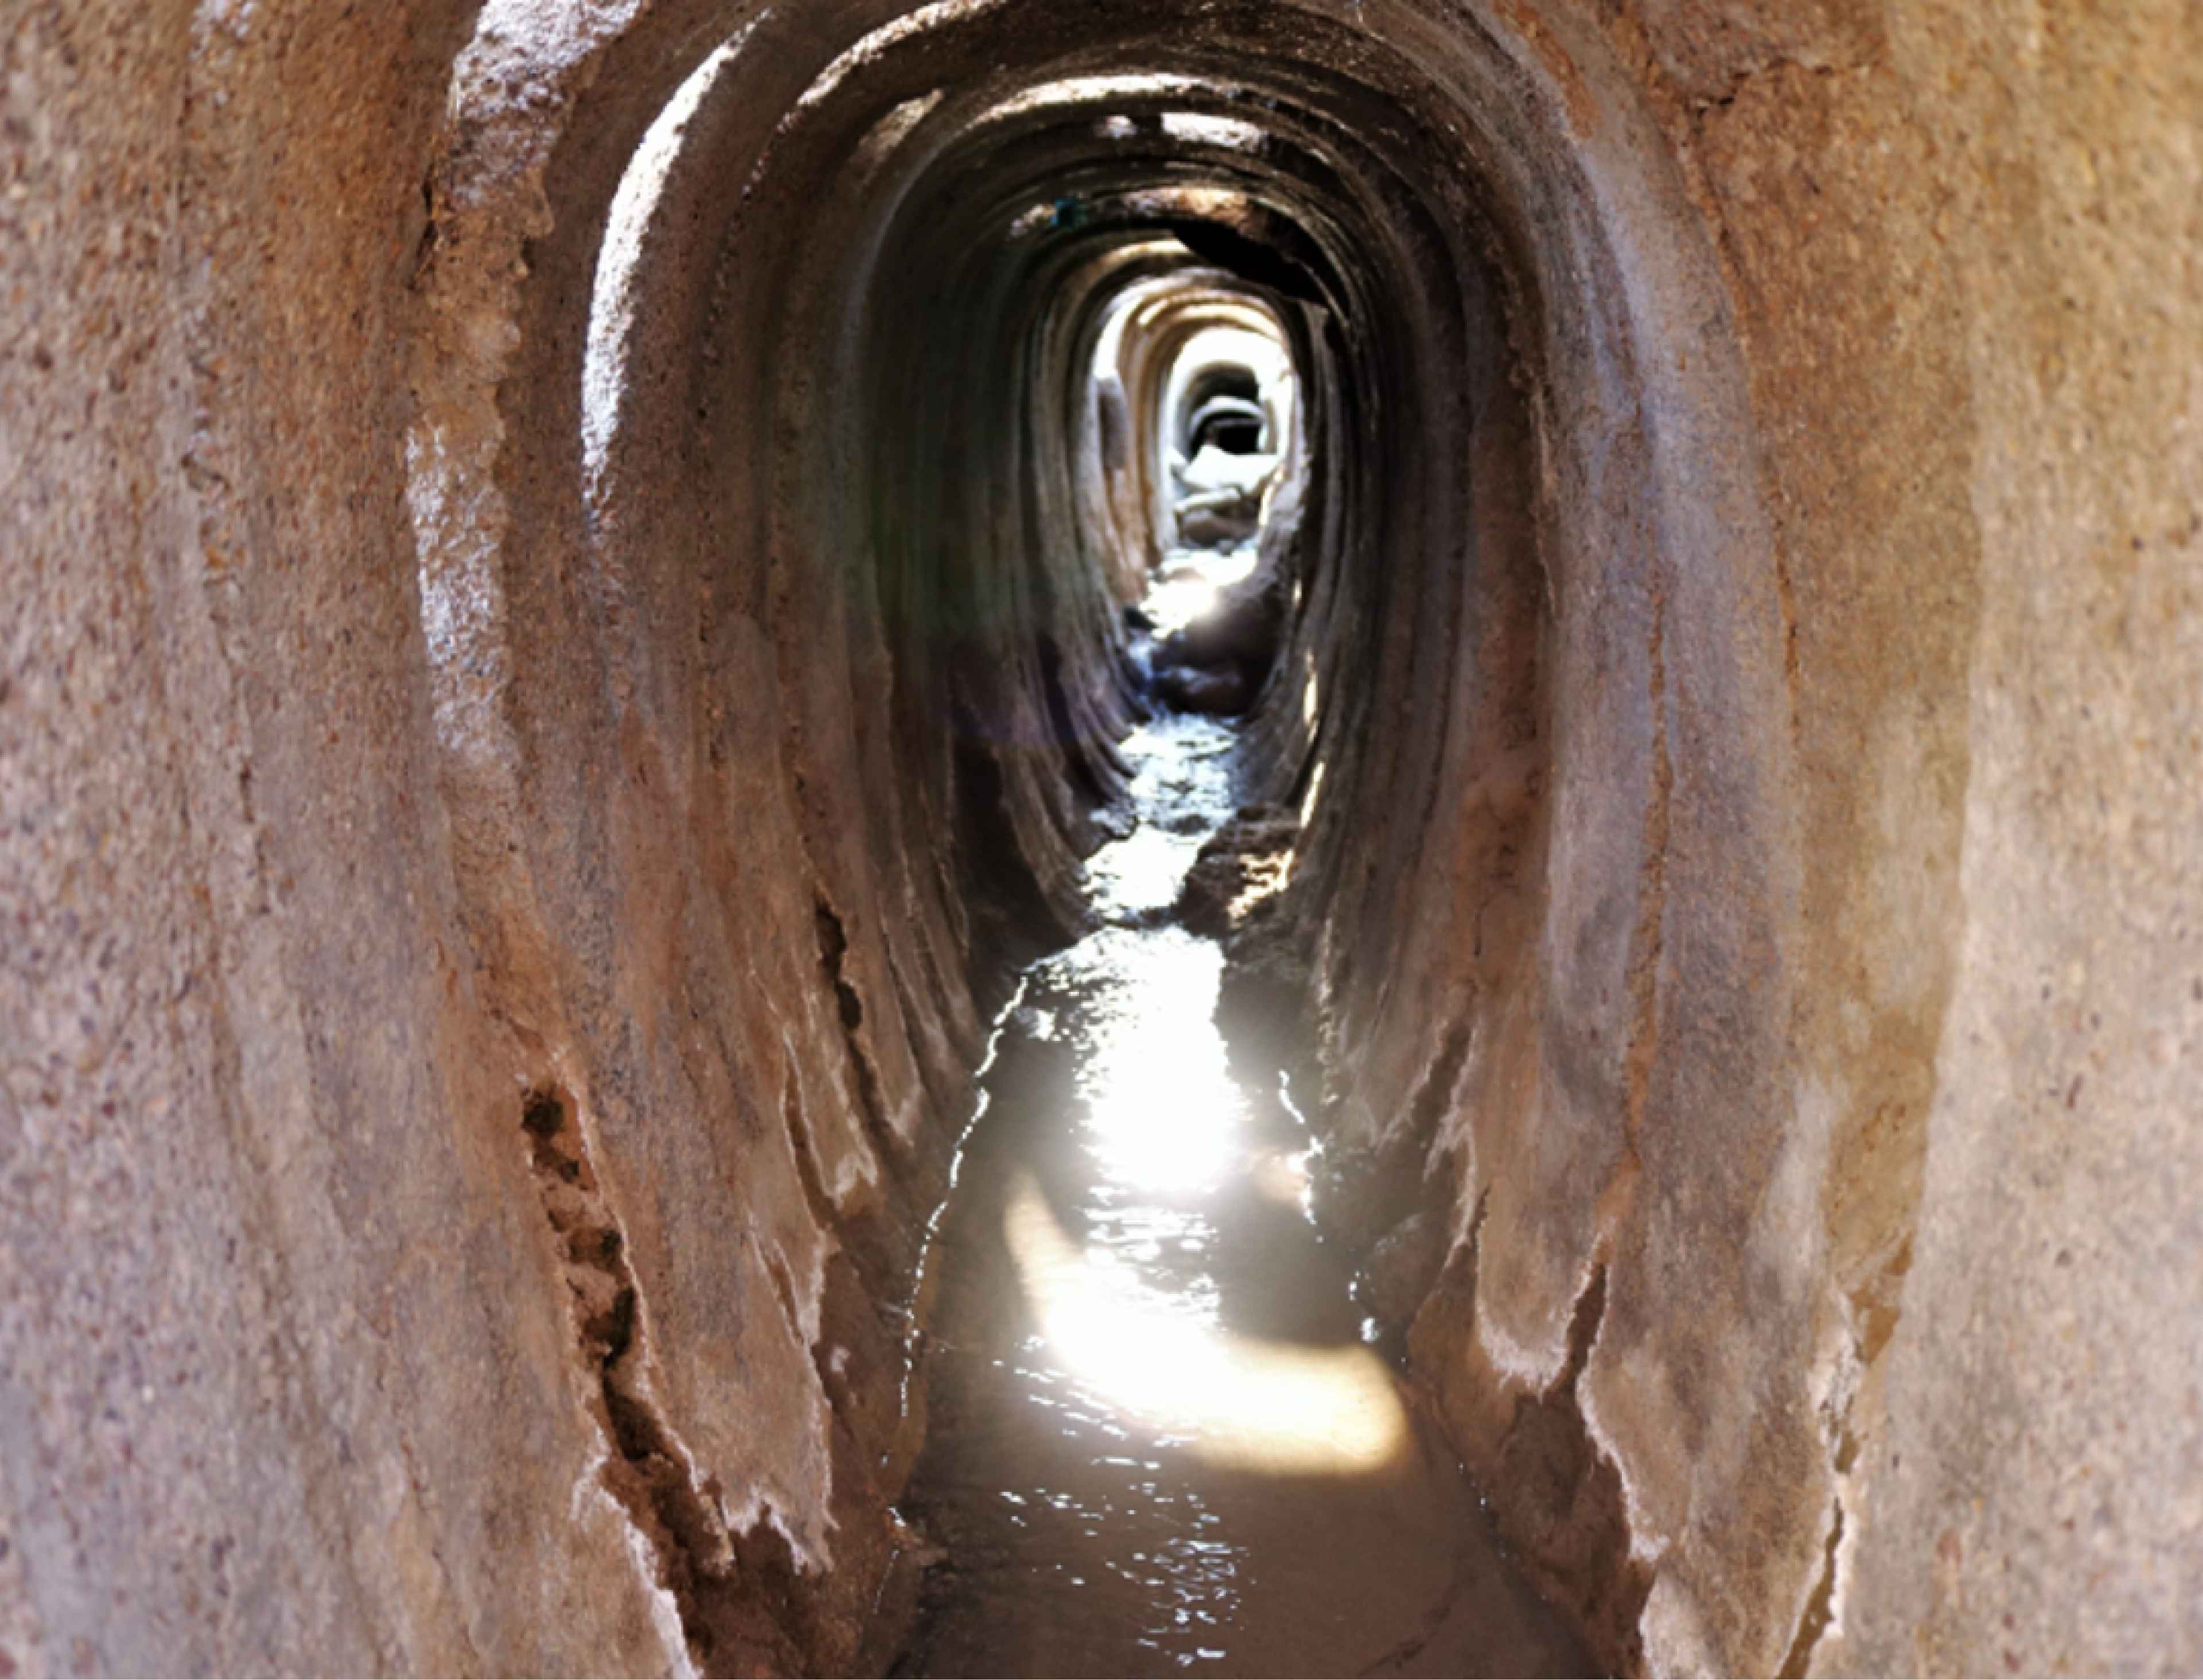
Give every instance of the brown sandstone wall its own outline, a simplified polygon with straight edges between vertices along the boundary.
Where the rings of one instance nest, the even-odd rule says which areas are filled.
[[[6,796],[5,1657],[22,1670],[612,1671],[848,1665],[892,1538],[873,1464],[892,1437],[910,1261],[977,1045],[957,843],[943,821],[907,840],[866,825],[854,704],[866,681],[817,629],[851,606],[842,567],[795,565],[764,612],[755,577],[694,571],[694,521],[642,556],[658,575],[607,578],[575,534],[573,376],[599,221],[625,153],[592,151],[570,207],[542,136],[588,86],[595,37],[475,26],[464,7],[35,9],[9,20],[7,667],[0,705]],[[631,133],[668,93],[663,68],[625,90]],[[772,65],[794,96],[841,37]]]
[[[5,1085],[5,1654],[19,1669],[86,1671],[662,1666],[665,1632],[621,1517],[577,1472],[598,1449],[576,1399],[557,1275],[524,1163],[504,1037],[476,1003],[438,800],[402,476],[403,334],[445,63],[467,26],[458,7],[218,9],[135,5],[16,9],[7,21],[8,316],[4,757]]]
[[[1428,1150],[1447,1183],[1458,1245],[1415,1342],[1503,1517],[1562,1592],[1654,1668],[2176,1671],[2196,1660],[2198,1425],[2196,988],[2188,972],[2196,654],[2197,79],[2203,56],[2192,8],[2122,13],[1647,6],[1595,15],[1659,130],[1718,266],[1749,412],[1716,470],[1746,470],[1767,520],[1753,568],[1775,596],[1780,669],[1739,716],[1676,657],[1693,605],[1686,553],[1651,577],[1655,795],[1633,875],[1651,895],[1626,966],[1645,1012],[1596,1105],[1613,1155],[1562,1154],[1567,1108],[1608,1028],[1558,997],[1600,918],[1568,907],[1616,869],[1567,764],[1614,661],[1572,656],[1565,574],[1547,630],[1545,707],[1558,791],[1531,819],[1543,892],[1532,948],[1497,976],[1434,954],[1444,1003],[1409,1012],[1397,1060],[1380,1050],[1420,940],[1333,915],[1316,971],[1332,976],[1332,1077],[1348,1139],[1375,1156]],[[1479,845],[1504,806],[1459,782],[1461,843]],[[1567,482],[1544,510],[1548,563],[1583,496]],[[1503,905],[1524,873],[1510,849],[1480,871]],[[1389,953],[1381,984],[1347,955],[1357,938]],[[1642,1616],[1615,1623],[1617,1594],[1647,1594]],[[1773,715],[1781,750],[1739,743]],[[1613,1573],[1624,1533],[1637,1582]]]

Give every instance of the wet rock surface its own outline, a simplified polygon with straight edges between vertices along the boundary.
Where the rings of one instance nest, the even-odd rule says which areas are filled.
[[[1247,711],[1255,691],[1240,668],[1232,664],[1221,669],[1184,666],[1168,667],[1158,673],[1154,684],[1156,697],[1173,710],[1213,716],[1235,716]]]
[[[1268,807],[1240,807],[1204,840],[1179,892],[1177,908],[1186,925],[1198,933],[1224,939],[1237,933],[1288,883],[1298,827],[1296,819]]]
[[[937,1546],[899,1672],[916,1674],[1570,1674],[1591,1661],[1557,1611],[1537,1599],[1503,1556],[1474,1491],[1405,1384],[1365,1342],[1340,1252],[1324,1245],[1305,1204],[1309,1134],[1279,1092],[1279,1073],[1231,1059],[1212,1020],[1221,955],[1213,940],[1153,920],[1189,860],[1219,856],[1197,830],[1228,818],[1227,733],[1204,720],[1178,718],[1137,731],[1130,747],[1139,827],[1093,859],[1099,929],[1030,971],[1004,1023],[935,1257],[941,1285],[921,1366],[929,1433],[904,1505]]]

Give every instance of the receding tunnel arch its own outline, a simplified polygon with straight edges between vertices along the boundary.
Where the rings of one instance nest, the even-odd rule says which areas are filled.
[[[1805,1613],[1827,1538],[1832,1451],[1805,1393],[1748,1412],[1700,1385],[1719,1338],[1660,1298],[1681,1266],[1770,1339],[1809,1334],[1801,1276],[1745,1256],[1706,1257],[1682,1201],[1756,1202],[1785,1130],[1787,993],[1769,954],[1794,910],[1781,623],[1722,288],[1633,84],[1588,31],[1403,4],[1095,7],[1034,33],[1010,5],[954,0],[917,10],[668,4],[599,15],[600,35],[533,42],[500,10],[462,68],[428,287],[442,326],[418,358],[414,510],[465,887],[493,986],[551,1049],[586,1032],[553,997],[606,942],[603,922],[648,930],[652,961],[747,974],[780,1019],[727,1051],[729,1106],[783,1115],[788,1156],[767,1172],[822,1228],[783,1233],[797,1319],[829,1312],[842,1267],[879,1290],[904,1271],[983,1033],[983,955],[1025,928],[1070,925],[1125,718],[1121,622],[1080,470],[1087,370],[1112,299],[1196,267],[1263,300],[1289,337],[1312,464],[1282,564],[1290,603],[1270,686],[1247,728],[1247,796],[1298,822],[1295,884],[1276,912],[1323,1064],[1332,1133],[1373,1179],[1450,1162],[1439,1300],[1474,1282],[1473,1307],[1419,1320],[1424,1359],[1473,1464],[1548,1450],[1586,1489],[1543,1566],[1618,1654],[1646,1630],[1666,1660],[1751,1665]],[[869,1494],[813,1441],[759,1460],[747,1514],[782,1528],[798,1571],[846,1569],[823,1513],[859,1532]],[[658,1336],[668,1408],[686,1416],[730,1381],[694,1340]],[[572,872],[608,884],[595,913],[552,912],[537,882]],[[815,1385],[803,1336],[732,1386]],[[620,799],[588,809],[574,766],[610,757],[627,767]],[[680,1270],[664,1255],[636,1275],[677,1327]],[[1689,1446],[1733,1429],[1741,1456],[1707,1484]],[[1708,1510],[1759,1498],[1751,1557]],[[622,205],[640,151],[658,190]],[[823,961],[841,1007],[804,1001]],[[1569,1418],[1548,1448],[1520,1420]]]

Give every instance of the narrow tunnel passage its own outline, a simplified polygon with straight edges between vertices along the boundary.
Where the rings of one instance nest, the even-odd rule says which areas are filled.
[[[1657,1673],[2193,1670],[2203,1663],[2203,1159],[2199,789],[2203,11],[2174,0],[2110,8],[1816,0],[71,0],[0,18],[0,1672],[833,1672],[1084,1661],[1123,1636],[1128,1666],[1575,1667]]]
[[[1314,1227],[1308,1167],[1319,1147],[1291,1103],[1289,1074],[1259,1046],[1234,1059],[1215,1021],[1223,932],[1287,880],[1290,850],[1244,849],[1233,729],[1197,713],[1245,711],[1273,665],[1311,449],[1297,423],[1286,336],[1271,308],[1177,246],[1181,267],[1137,281],[1109,304],[1089,376],[1088,506],[1102,527],[1104,581],[1145,589],[1125,607],[1136,726],[1119,747],[1129,779],[1104,843],[1084,861],[1086,932],[1024,972],[991,1044],[979,1105],[933,1245],[908,1396],[923,1410],[902,1513],[927,1540],[883,1591],[867,1644],[895,1673],[1574,1673],[1591,1658],[1507,1562],[1453,1454],[1379,1352],[1379,1322],[1355,1308],[1350,1267]]]
[[[1180,879],[1231,815],[1231,731],[1217,723],[1164,713],[1126,742],[1134,827],[1089,859],[1096,926],[1026,973],[1000,1029],[937,1248],[918,1364],[924,1440],[901,1505],[929,1543],[906,1564],[923,1575],[891,1582],[870,1638],[893,1672],[913,1674],[1571,1674],[1592,1671],[1591,1657],[1506,1560],[1454,1455],[1373,1342],[1378,1322],[1356,1309],[1349,1266],[1312,1225],[1308,1173],[1316,1149],[1281,1068],[1230,1053],[1214,1021],[1220,952],[1172,912],[1209,925],[1229,908]]]
[[[1355,18],[1261,6],[1078,13],[1037,39],[989,0],[944,0],[832,46],[777,12],[669,37],[647,21],[580,47],[564,133],[637,134],[623,165],[538,141],[547,219],[509,191],[511,24],[481,37],[481,134],[452,151],[431,281],[462,342],[486,293],[514,309],[518,360],[487,383],[440,354],[415,429],[414,510],[448,763],[483,834],[468,890],[518,1016],[570,1013],[525,995],[557,953],[664,929],[618,963],[682,961],[751,999],[723,1017],[733,1113],[769,1091],[787,1147],[783,1210],[632,1262],[669,1415],[742,1439],[751,1503],[710,1548],[653,1541],[704,1666],[879,1659],[858,1630],[952,1530],[963,1538],[922,1591],[921,1648],[948,1668],[1098,1659],[1055,1613],[986,1632],[994,1604],[1032,1605],[972,1560],[1025,1554],[969,1507],[1008,1399],[924,1352],[943,1341],[995,1349],[986,1369],[1031,1375],[1028,1341],[1080,1346],[1048,1298],[1091,1294],[1082,1249],[1108,1252],[1127,1186],[1063,1177],[1084,1142],[1036,1069],[1066,1054],[1090,1128],[1115,1019],[1208,1015],[1155,954],[1216,969],[1217,1008],[1259,1072],[1212,1095],[1275,1155],[1289,1127],[1273,1074],[1294,1067],[1322,1150],[1303,1220],[1254,1210],[1255,1175],[1210,1174],[1219,1222],[1280,1269],[1260,1291],[1239,1262],[1169,1280],[1164,1323],[1218,1293],[1204,1364],[1391,1421],[1312,1424],[1348,1461],[1276,1480],[1344,1500],[1241,1518],[1244,1621],[1157,1650],[1194,1665],[1631,1666],[1649,1582],[1587,1398],[1637,1165],[1631,1073],[1649,1057],[1669,794],[1668,584],[1645,574],[1668,545],[1749,529],[1673,451],[1724,366],[1717,346],[1661,396],[1657,436],[1621,418],[1649,401],[1629,311],[1690,306],[1688,277],[1605,251],[1621,230],[1539,209],[1585,190],[1525,150],[1547,109],[1485,42],[1421,57]],[[971,1159],[994,1197],[948,1219],[990,1263],[913,1287],[958,1151],[995,995],[1022,968],[1025,997],[981,1101],[1035,1112],[983,1128]],[[1305,1537],[1386,1525],[1396,1544],[1361,1548],[1385,1590],[1296,1659],[1281,1607],[1317,1600]],[[768,1415],[811,1381],[836,1420],[827,1453],[696,1411],[706,1392]],[[540,684],[528,644],[563,621],[611,702],[604,720]],[[618,880],[599,935],[546,923],[529,869]],[[584,766],[610,748],[629,790],[572,825],[573,863],[546,857],[537,812],[583,808]],[[766,1358],[748,1328],[729,1371],[680,1314],[784,1322],[793,1345]],[[1153,784],[1199,766],[1200,717],[1235,718],[1231,769],[1203,769],[1218,810]],[[743,1571],[764,1569],[777,1632],[727,1634],[686,1606],[743,1600]],[[1752,638],[1702,615],[1682,665],[1719,686]],[[1489,1491],[1527,1577],[1496,1565],[1461,1458]],[[618,67],[689,63],[655,109]],[[1190,934],[1154,926],[1197,852]],[[688,1147],[775,1196],[708,1124]],[[1162,903],[1125,896],[1127,876],[1172,863]],[[712,1452],[668,1423],[665,1454],[700,1465]],[[1001,1138],[1055,1130],[1013,1170]],[[1094,1564],[1080,1614],[1114,1621]],[[1212,1416],[1196,1441],[1261,1435]],[[1033,1494],[1078,1478],[1021,1466]],[[459,494],[493,470],[502,506]],[[1415,1370],[1404,1389],[1364,1338]],[[1555,779],[1577,819],[1550,826]]]

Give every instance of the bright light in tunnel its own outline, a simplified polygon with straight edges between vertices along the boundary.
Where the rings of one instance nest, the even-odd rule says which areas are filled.
[[[1178,548],[1162,581],[1169,588],[1178,561],[1206,547],[1247,548],[1249,571],[1255,562],[1255,544],[1269,515],[1273,494],[1290,453],[1296,387],[1290,354],[1274,322],[1250,311],[1239,319],[1214,322],[1192,334],[1178,350],[1165,382],[1155,436],[1157,480],[1171,486],[1174,529],[1165,531],[1166,546]],[[1189,592],[1185,617],[1196,617],[1208,605]],[[1220,590],[1237,579],[1209,574],[1202,582]]]
[[[1129,932],[1098,936],[1111,946],[1106,955],[1129,983],[1090,1014],[1094,1044],[1079,1089],[1087,1109],[1083,1140],[1108,1178],[1132,1190],[1166,1196],[1212,1189],[1235,1164],[1234,1148],[1244,1119],[1243,1100],[1231,1074],[1223,1043],[1211,1020],[1221,970],[1221,951],[1214,943],[1184,935],[1143,937]],[[1150,846],[1157,872],[1172,871],[1169,897],[1190,861],[1185,838],[1151,831],[1161,844]]]
[[[1112,577],[1127,601],[1137,600],[1146,629],[1166,659],[1177,657],[1166,642],[1242,605],[1241,584],[1290,552],[1263,536],[1280,504],[1298,512],[1297,484],[1307,470],[1307,450],[1298,413],[1298,382],[1285,323],[1273,304],[1206,265],[1177,239],[1151,242],[1161,269],[1127,285],[1110,301],[1098,331],[1087,382],[1091,430],[1102,465],[1097,523],[1113,532],[1123,553],[1138,557],[1138,572]]]
[[[1267,401],[1291,378],[1290,359],[1279,334],[1241,325],[1220,325],[1205,328],[1190,339],[1178,353],[1172,370],[1169,394],[1173,413],[1201,377],[1220,369],[1240,368],[1250,374]]]
[[[1108,920],[1052,962],[1042,983],[1074,1002],[1084,1052],[1079,1060],[1072,1145],[1092,1163],[1091,1240],[1074,1241],[1030,1171],[1013,1173],[1002,1216],[1010,1253],[1052,1358],[1121,1423],[1149,1428],[1220,1466],[1285,1476],[1361,1475],[1392,1465],[1409,1448],[1407,1419],[1390,1369],[1361,1346],[1277,1342],[1237,1334],[1220,1322],[1224,1297],[1214,1285],[1162,1290],[1138,1271],[1206,1231],[1226,1186],[1250,1180],[1259,1198],[1304,1210],[1306,1151],[1285,1149],[1260,1128],[1213,1019],[1224,959],[1219,944],[1183,929],[1114,918],[1171,902],[1208,827],[1231,811],[1230,737],[1207,719],[1164,717],[1145,725],[1127,752],[1137,766],[1130,796],[1144,819],[1133,836],[1103,848],[1088,865],[1096,906]],[[1189,813],[1208,819],[1190,833],[1170,819]],[[1033,1037],[1054,1038],[1054,1023],[1034,1023]]]
[[[1226,552],[1177,549],[1169,555],[1143,605],[1158,633],[1165,635],[1184,628],[1215,607],[1223,591],[1252,574],[1260,557],[1255,545],[1244,544]]]
[[[1132,1421],[1183,1437],[1190,1452],[1214,1464],[1276,1476],[1365,1475],[1381,1470],[1398,1458],[1409,1444],[1406,1415],[1391,1371],[1364,1346],[1317,1347],[1265,1340],[1230,1333],[1188,1305],[1147,1288],[1124,1263],[1073,1243],[1031,1175],[1021,1171],[1012,1184],[1005,1212],[1005,1233],[1022,1283],[1052,1350],[1093,1394]]]
[[[1273,1150],[1261,1156],[1254,1164],[1253,1180],[1258,1192],[1273,1203],[1308,1216],[1312,1190],[1308,1150],[1291,1151]]]

